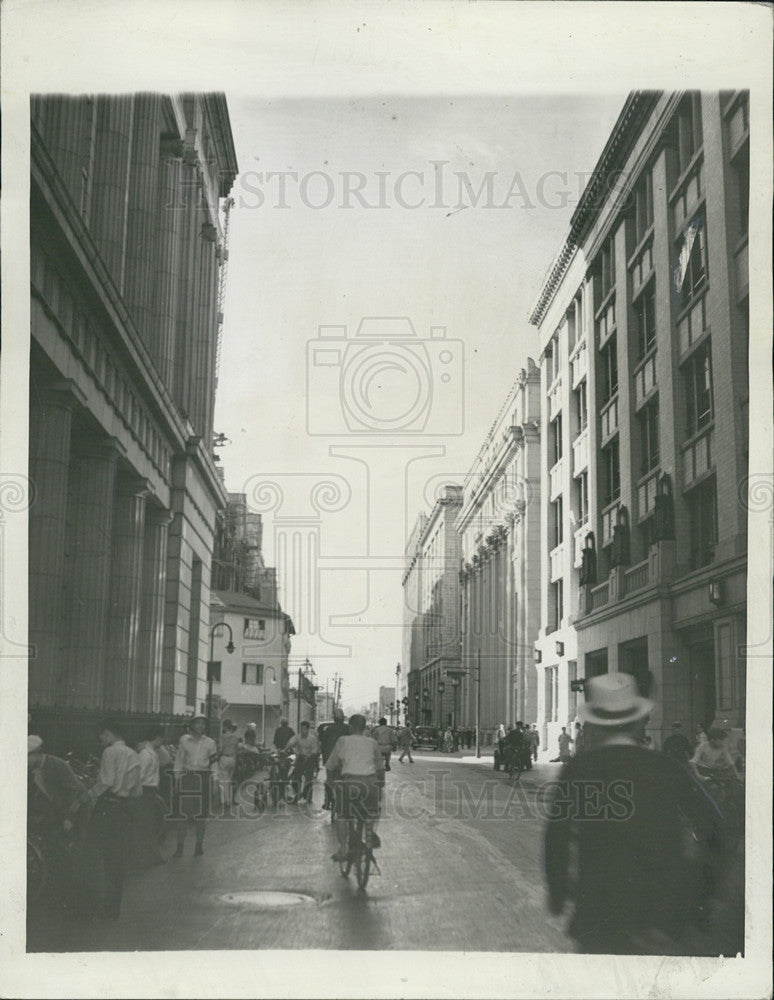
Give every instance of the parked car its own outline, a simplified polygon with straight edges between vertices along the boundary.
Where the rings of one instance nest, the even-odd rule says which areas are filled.
[[[425,748],[437,749],[440,739],[440,734],[437,728],[432,726],[417,726],[414,731],[414,737],[412,744],[412,749]]]

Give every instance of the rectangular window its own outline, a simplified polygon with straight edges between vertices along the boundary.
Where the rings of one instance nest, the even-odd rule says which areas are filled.
[[[215,682],[221,682],[221,669],[222,665],[221,661],[211,661],[209,664],[209,673],[208,678]]]
[[[610,238],[602,249],[599,258],[600,293],[597,305],[599,306],[615,285],[615,270],[614,239]]]
[[[243,634],[245,639],[261,640],[265,638],[265,620],[260,619],[244,618],[244,629]]]
[[[574,479],[575,499],[575,508],[577,512],[578,522],[578,527],[586,522],[588,518],[589,509],[588,492],[588,472],[584,471],[580,476]]]
[[[634,307],[636,322],[636,328],[638,360],[644,357],[656,344],[655,289],[655,281],[651,281],[636,301]]]
[[[677,113],[677,146],[679,175],[684,172],[702,144],[701,95],[697,90],[685,94],[679,106]]]
[[[686,307],[697,293],[702,290],[708,279],[707,258],[707,244],[706,229],[700,217],[691,222],[682,235],[678,243],[677,263],[675,269],[675,278],[676,290],[681,296],[681,307]]]
[[[601,407],[609,402],[618,391],[617,338],[614,334],[600,351],[601,382],[602,396],[600,403]]]
[[[553,548],[561,544],[563,540],[563,506],[562,497],[558,497],[556,501],[551,504],[552,512],[552,526]]]
[[[562,418],[560,413],[550,424],[550,461],[552,466],[562,458]]]
[[[579,383],[577,388],[573,393],[576,434],[584,430],[588,423],[587,388],[586,380],[585,379]]]
[[[563,616],[563,581],[559,580],[551,585],[552,594],[553,630],[557,630],[561,627],[561,623]]]
[[[686,395],[687,417],[687,427],[689,437],[698,432],[711,421],[713,410],[712,375],[711,364],[711,345],[708,339],[691,356],[683,367]]]
[[[687,496],[690,525],[690,548],[691,568],[697,569],[713,562],[717,536],[716,486],[714,476],[690,492]]]
[[[635,243],[639,244],[653,222],[653,207],[652,174],[647,168],[641,176],[634,190],[635,214]]]
[[[601,453],[602,459],[601,466],[603,474],[603,487],[602,491],[605,507],[620,498],[620,477],[619,454],[619,444],[617,438],[604,447]]]
[[[640,428],[640,436],[642,456],[642,467],[641,471],[642,476],[658,466],[660,460],[659,451],[659,418],[658,403],[657,401],[645,407],[638,417]]]
[[[263,685],[263,664],[249,663],[243,663],[242,668],[242,685]]]

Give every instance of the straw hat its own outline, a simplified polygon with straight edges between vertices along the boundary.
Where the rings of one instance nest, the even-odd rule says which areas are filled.
[[[589,679],[586,684],[586,702],[579,709],[579,717],[585,723],[602,727],[612,727],[626,725],[637,721],[649,715],[655,703],[638,695],[635,679],[626,673],[614,672]]]

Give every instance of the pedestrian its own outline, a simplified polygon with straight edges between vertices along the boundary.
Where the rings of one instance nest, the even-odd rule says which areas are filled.
[[[257,742],[257,728],[256,724],[251,722],[247,726],[243,738],[243,742],[247,748],[256,748]]]
[[[350,733],[349,725],[344,721],[344,711],[337,706],[333,711],[333,723],[318,728],[318,736],[323,764],[326,768],[326,777],[324,789],[324,795],[323,810],[331,810],[334,802],[333,777],[327,768],[327,762],[339,738]]]
[[[173,799],[173,816],[178,822],[175,858],[182,857],[188,823],[193,824],[195,833],[195,856],[203,855],[203,844],[207,819],[210,815],[211,789],[213,777],[213,766],[218,754],[217,746],[214,740],[206,734],[207,720],[204,715],[196,715],[190,721],[190,733],[182,736],[179,743],[174,764],[175,785]]]
[[[671,732],[664,742],[663,747],[663,752],[683,765],[687,765],[693,753],[693,749],[688,739],[685,735],[683,731],[682,723],[678,721],[672,723]]]
[[[138,756],[140,761],[142,793],[138,806],[137,819],[137,856],[139,865],[147,867],[166,862],[160,852],[164,817],[164,804],[159,794],[160,778],[160,760],[158,752],[163,740],[162,727],[154,726],[145,732],[144,738],[138,745]]]
[[[402,763],[406,754],[410,763],[414,763],[411,752],[414,735],[410,724],[407,720],[401,729],[398,735],[398,745],[401,750],[398,760]]]
[[[696,748],[707,741],[708,737],[705,728],[700,722],[696,724],[694,738],[694,748]]]
[[[566,728],[564,725],[558,738],[559,754],[559,762],[565,763],[570,759],[571,753],[570,748],[573,741],[569,734],[567,733]]]
[[[113,919],[120,916],[128,843],[130,844],[133,819],[131,804],[142,797],[141,764],[138,754],[127,746],[124,740],[123,725],[119,720],[109,719],[100,725],[99,738],[104,748],[101,759],[97,781],[89,793],[94,801],[93,818],[93,830],[97,849],[102,860],[105,882],[102,916]]]
[[[572,898],[573,912],[568,931],[580,952],[603,954],[684,954],[679,941],[696,909],[699,880],[684,855],[683,817],[711,841],[718,816],[711,803],[684,769],[666,755],[648,752],[642,745],[645,725],[654,703],[638,695],[635,680],[625,673],[612,673],[589,679],[581,714],[587,739],[585,750],[564,765],[548,810],[544,856],[551,913],[560,914],[568,898]]]
[[[582,724],[579,721],[575,723],[574,746],[573,754],[576,755],[582,751],[584,747],[584,737]]]
[[[452,731],[450,726],[447,726],[444,733],[443,742],[443,750],[448,753],[452,752],[453,746],[453,736]]]
[[[529,734],[530,737],[533,762],[537,763],[540,741],[540,735],[536,724],[532,724]]]
[[[219,742],[218,771],[218,777],[221,803],[224,808],[226,815],[232,815],[231,808],[233,797],[233,785],[237,756],[242,742],[237,733],[237,727],[229,720],[224,720],[222,728],[222,734]]]
[[[381,754],[384,760],[384,771],[391,771],[390,763],[391,753],[396,745],[396,739],[392,727],[388,726],[386,718],[382,717],[378,721],[378,725],[372,730],[371,737],[377,742]]]
[[[285,748],[288,753],[296,753],[296,758],[291,778],[295,801],[299,804],[302,800],[311,805],[314,779],[320,750],[317,734],[311,731],[309,721],[305,720],[300,723],[300,733],[292,737]]]
[[[283,751],[291,739],[295,736],[295,731],[289,726],[287,717],[280,718],[280,725],[275,730],[273,738],[273,745],[277,751]]]
[[[336,775],[337,779],[334,784],[336,800],[335,807],[335,826],[338,844],[338,848],[332,859],[341,862],[346,861],[348,854],[349,820],[363,818],[367,826],[367,835],[372,850],[381,846],[375,829],[378,816],[381,793],[384,785],[384,757],[377,741],[364,735],[365,719],[361,714],[354,714],[349,721],[350,735],[342,736],[337,742],[328,760],[331,775]]]

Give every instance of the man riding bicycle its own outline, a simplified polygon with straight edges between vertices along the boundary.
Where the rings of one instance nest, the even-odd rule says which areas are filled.
[[[531,767],[531,745],[523,729],[523,725],[520,721],[514,729],[510,730],[501,742],[501,753],[505,769],[510,770],[517,762],[521,764],[521,769]]]
[[[349,828],[352,820],[363,819],[368,832],[370,845],[374,849],[381,845],[375,830],[375,824],[379,814],[381,790],[384,785],[384,758],[375,740],[364,735],[366,721],[364,716],[357,714],[349,719],[350,734],[339,738],[327,761],[327,771],[332,776],[337,775],[334,783],[335,811],[334,821],[338,842],[338,850],[332,859],[340,862],[347,861]]]

